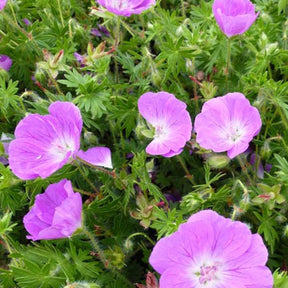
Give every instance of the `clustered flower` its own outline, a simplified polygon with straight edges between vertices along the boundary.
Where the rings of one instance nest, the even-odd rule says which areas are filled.
[[[191,216],[186,223],[180,225],[177,231],[171,235],[160,239],[153,248],[149,261],[153,268],[161,275],[160,280],[160,287],[165,288],[221,288],[225,287],[250,288],[272,288],[273,284],[273,277],[271,271],[265,266],[268,257],[268,253],[262,239],[259,234],[252,234],[247,225],[238,221],[233,221],[222,216],[211,210],[203,210]]]
[[[180,225],[176,232],[159,240],[152,251],[149,262],[160,275],[160,288],[220,288],[224,287],[251,288],[272,288],[274,278],[266,265],[268,254],[261,237],[257,234],[253,234],[245,224],[225,218],[210,210],[204,210],[191,216],[186,223]],[[73,103],[56,101],[50,105],[48,115],[30,114],[20,121],[15,130],[15,139],[9,144],[9,165],[14,174],[25,180],[48,177],[66,164],[80,159],[95,166],[112,167],[110,148],[94,147],[84,151],[80,150],[80,140],[83,123],[80,111]],[[201,147],[217,152],[227,152],[229,158],[233,158],[246,150],[253,138],[259,133],[262,124],[258,110],[252,106],[243,94],[236,92],[209,100],[203,105],[201,113],[195,117],[194,131],[197,135],[196,140]],[[44,239],[48,240],[69,237],[82,225],[82,200],[80,194],[74,192],[70,180],[64,179],[57,183],[50,184],[44,193],[36,196],[34,205],[24,219],[24,225],[29,234],[27,238],[34,241]],[[153,133],[153,139],[146,148],[147,154],[171,157],[180,154],[191,137],[192,123],[184,102],[177,99],[174,95],[164,91],[156,93],[148,92],[139,97],[138,108],[140,113]],[[248,0],[215,0],[213,4],[213,13],[220,28],[228,38],[246,32],[260,13],[255,13],[255,6]],[[99,4],[114,14],[128,17],[134,14],[139,14],[155,4],[155,0],[97,0]],[[0,68],[8,71],[13,62],[7,55],[0,55]],[[101,26],[90,31],[93,35],[100,36],[109,33]],[[6,0],[0,0],[0,11],[6,6]],[[84,57],[75,53],[76,59],[82,63]],[[28,19],[22,19],[28,25]]]

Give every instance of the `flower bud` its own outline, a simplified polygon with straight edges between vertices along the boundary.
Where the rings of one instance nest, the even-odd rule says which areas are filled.
[[[105,254],[107,258],[107,259],[111,265],[111,266],[116,268],[117,269],[122,269],[125,264],[125,256],[123,252],[119,246],[116,246],[112,249],[111,247],[109,250],[105,250]]]
[[[203,96],[206,100],[214,98],[214,97],[216,94],[218,88],[216,85],[215,87],[213,82],[209,82],[203,81],[200,90]]]
[[[270,147],[270,139],[266,139],[264,142],[264,144],[261,149],[260,152],[261,159],[265,159],[264,160],[269,158],[271,155],[272,151]]]
[[[152,68],[151,74],[151,78],[152,82],[155,86],[159,87],[161,86],[162,78],[159,72],[156,68]]]
[[[229,164],[230,160],[230,158],[225,155],[214,155],[210,157],[206,160],[206,163],[213,169],[220,169],[225,167]]]
[[[134,244],[132,240],[128,239],[126,239],[126,241],[124,243],[124,247],[127,252],[129,252],[133,250],[134,246]]]

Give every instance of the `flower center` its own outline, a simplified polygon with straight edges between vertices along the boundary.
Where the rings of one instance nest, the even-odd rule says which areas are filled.
[[[66,157],[67,153],[72,152],[72,153],[75,152],[76,149],[75,144],[73,140],[67,137],[59,137],[53,142],[51,146],[50,153],[60,160],[64,159]]]
[[[235,143],[239,141],[242,137],[245,132],[243,125],[240,125],[240,123],[231,123],[230,127],[227,128],[226,133],[226,139],[230,142]]]
[[[208,282],[215,280],[217,277],[216,273],[217,275],[218,270],[217,266],[206,266],[204,263],[204,265],[200,267],[199,283],[202,284],[206,284]]]
[[[157,139],[165,137],[165,136],[167,133],[167,131],[164,125],[162,124],[157,124],[159,125],[155,126],[154,135],[154,139]]]

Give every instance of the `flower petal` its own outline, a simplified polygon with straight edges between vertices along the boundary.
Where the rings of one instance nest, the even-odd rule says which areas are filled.
[[[94,147],[84,151],[80,150],[77,154],[78,157],[91,164],[97,166],[101,166],[112,169],[113,168],[111,155],[111,151],[109,148],[103,147]]]

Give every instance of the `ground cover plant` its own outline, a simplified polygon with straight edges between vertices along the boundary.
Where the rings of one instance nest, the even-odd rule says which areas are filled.
[[[287,288],[288,226],[288,97],[287,0],[216,0],[208,1],[180,0],[117,0],[76,1],[72,0],[30,1],[0,0],[0,288],[66,287],[75,288],[101,287],[176,288]]]

